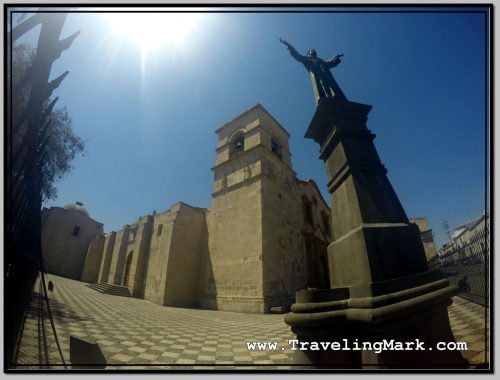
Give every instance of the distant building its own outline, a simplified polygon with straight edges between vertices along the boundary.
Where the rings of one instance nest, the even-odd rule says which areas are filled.
[[[437,253],[435,244],[432,230],[429,225],[426,217],[420,217],[416,218],[410,219],[410,222],[416,224],[420,231],[423,244],[427,260],[429,262],[433,261],[437,259]]]
[[[483,212],[483,215],[459,226],[454,228],[451,235],[451,242],[443,246],[438,253],[441,263],[445,265],[459,262],[464,264],[483,263],[489,252],[489,215]]]
[[[42,250],[44,270],[50,273],[73,279],[80,280],[86,257],[89,246],[98,234],[102,234],[103,230],[103,224],[96,221],[90,217],[87,211],[79,201],[75,203],[62,207],[43,208],[41,218],[42,235]]]
[[[181,202],[174,205],[167,211],[144,216],[117,232],[97,236],[89,249],[81,280],[127,286],[134,297],[143,298],[159,304],[186,307],[196,307],[244,312],[267,313],[273,307],[288,306],[294,302],[295,292],[307,287],[329,288],[327,246],[331,242],[330,209],[313,181],[301,181],[292,168],[288,141],[289,133],[260,105],[256,105],[217,130],[218,136],[211,207],[207,209],[194,207]]]

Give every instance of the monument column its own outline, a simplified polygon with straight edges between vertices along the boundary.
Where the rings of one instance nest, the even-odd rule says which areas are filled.
[[[332,203],[332,223],[333,243],[328,247],[331,287],[358,285],[379,281],[383,281],[428,271],[425,254],[418,227],[410,223],[400,202],[386,175],[387,171],[381,162],[373,142],[375,135],[366,128],[367,115],[372,106],[331,98],[320,98],[316,111],[305,137],[313,139],[320,144],[320,158],[324,160],[329,181],[328,186]]]
[[[325,366],[337,368],[456,368],[468,366],[459,351],[438,351],[438,342],[455,342],[450,326],[447,310],[458,290],[458,286],[451,286],[438,270],[429,271],[418,227],[410,223],[399,200],[386,175],[386,170],[380,159],[373,143],[375,136],[365,125],[371,106],[348,101],[330,74],[328,64],[314,55],[300,56],[290,44],[282,40],[295,58],[305,65],[312,75],[317,76],[316,84],[330,89],[327,96],[318,96],[315,90],[317,108],[305,136],[315,140],[320,146],[320,158],[324,159],[332,205],[331,222],[334,241],[328,246],[328,261],[331,289],[323,290],[304,290],[296,293],[296,302],[284,319],[297,335],[297,340],[307,345],[316,342],[338,342],[327,349],[295,351],[295,363],[314,366]],[[330,61],[340,63],[339,55]]]

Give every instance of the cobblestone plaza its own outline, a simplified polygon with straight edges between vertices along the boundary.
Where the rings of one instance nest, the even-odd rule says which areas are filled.
[[[55,289],[49,293],[51,309],[63,355],[69,369],[71,365],[69,343],[70,335],[98,342],[108,361],[107,369],[266,369],[291,369],[293,351],[289,349],[288,340],[296,337],[283,321],[283,315],[266,315],[167,307],[154,304],[146,300],[102,294],[88,287],[84,283],[60,277],[49,275],[48,279],[54,283]],[[39,318],[39,289],[36,285],[31,309],[27,317],[17,358],[18,369],[37,369],[42,368],[63,369],[46,310],[43,318]],[[485,343],[485,308],[456,296],[449,312],[452,329],[457,342],[467,341],[468,350],[462,352],[473,368],[487,362]],[[278,350],[252,351],[247,350],[247,342],[278,342]]]

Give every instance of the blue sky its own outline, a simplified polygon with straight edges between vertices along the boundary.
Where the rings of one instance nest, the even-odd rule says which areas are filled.
[[[87,141],[87,155],[74,161],[74,169],[58,186],[59,197],[44,206],[60,206],[77,201],[82,201],[92,217],[105,224],[105,231],[117,230],[154,210],[164,211],[179,200],[200,207],[210,207],[217,128],[257,103],[261,103],[291,134],[290,145],[293,167],[301,179],[314,178],[329,203],[323,162],[318,160],[318,144],[303,137],[314,112],[315,104],[308,74],[302,65],[292,59],[278,38],[285,38],[302,53],[314,47],[321,58],[328,59],[338,53],[345,53],[342,62],[332,73],[349,100],[372,105],[367,125],[377,136],[375,144],[390,179],[409,217],[427,216],[439,247],[445,240],[442,224],[446,220],[453,227],[480,215],[485,206],[485,84],[485,14],[478,13],[199,13],[192,29],[181,44],[167,43],[143,55],[138,44],[111,28],[108,19],[97,13],[69,13],[63,32],[63,38],[78,30],[82,32],[71,47],[54,64],[51,76],[55,77],[67,69],[70,73],[55,94],[60,97],[58,107],[66,106],[73,120],[74,131]]]

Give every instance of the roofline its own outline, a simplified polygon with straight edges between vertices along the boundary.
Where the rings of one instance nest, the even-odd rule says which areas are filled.
[[[318,186],[314,180],[312,179],[303,180],[298,178],[296,178],[298,181],[307,185],[308,184],[312,184],[320,195],[320,198],[328,210],[331,210],[331,208],[327,203],[322,194]]]
[[[280,129],[285,132],[288,137],[291,137],[290,133],[276,120],[272,114],[259,103],[258,103],[253,106],[232,119],[228,122],[227,122],[217,129],[216,128],[215,133],[217,133],[227,126],[246,115],[252,111],[259,108],[263,111],[277,124]]]
[[[194,206],[185,202],[181,201],[180,201],[171,206],[172,207],[178,204],[182,206],[186,206],[193,209],[198,211],[205,212],[206,210],[206,208]]]
[[[90,219],[94,222],[103,226],[104,228],[104,223],[100,222],[93,218],[89,215],[88,211],[85,213],[79,210],[73,209],[67,209],[63,206],[64,207],[58,206],[53,206],[49,208],[45,207],[40,211],[42,211],[45,209],[49,211],[52,209],[59,209],[67,211],[73,211],[78,212],[83,215]]]

